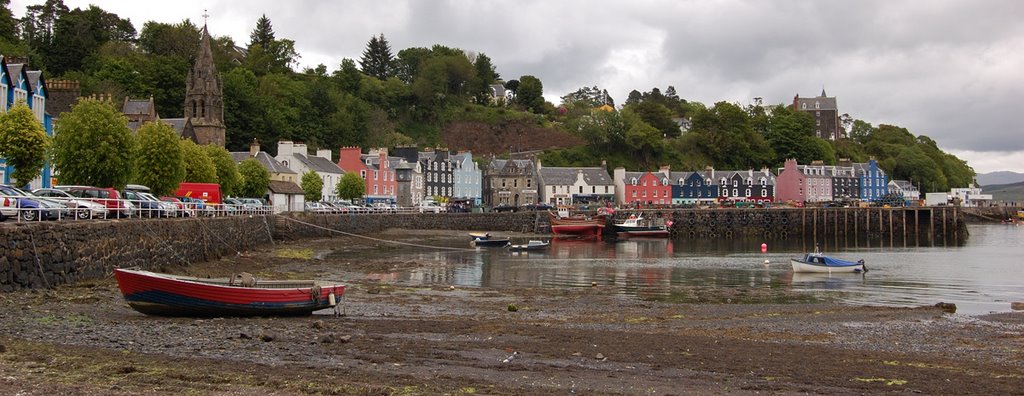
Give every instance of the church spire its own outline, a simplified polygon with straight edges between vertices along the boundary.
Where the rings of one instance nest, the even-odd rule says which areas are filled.
[[[186,94],[184,106],[184,112],[185,118],[190,119],[195,130],[199,144],[215,144],[225,146],[225,134],[222,81],[216,69],[211,48],[211,39],[206,23],[202,29],[202,36],[195,63],[189,73],[186,82]],[[208,16],[204,13],[204,20]]]

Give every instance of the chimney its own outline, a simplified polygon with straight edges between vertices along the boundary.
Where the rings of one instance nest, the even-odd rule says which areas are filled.
[[[277,144],[277,158],[288,157],[292,154],[294,145],[292,141],[286,140],[280,140]]]
[[[249,151],[250,157],[255,157],[260,151],[260,146],[258,141],[255,137],[250,144],[250,149]]]
[[[664,165],[660,166],[659,172],[663,173],[667,173],[666,174],[670,172],[670,165]]]
[[[330,149],[318,149],[316,153],[316,157],[324,158],[331,162],[332,159],[332,153]]]

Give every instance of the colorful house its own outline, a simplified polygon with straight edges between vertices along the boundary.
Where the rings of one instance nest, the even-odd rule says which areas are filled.
[[[387,149],[381,148],[372,150],[364,155],[360,147],[341,147],[339,151],[339,159],[337,164],[345,173],[354,172],[364,179],[366,188],[365,200],[369,203],[379,202],[390,203],[396,203],[397,180]]]
[[[857,163],[853,164],[855,173],[860,183],[860,200],[870,202],[878,201],[888,193],[888,178],[884,171],[878,165],[876,159],[870,159],[868,163]]]
[[[622,205],[672,205],[672,186],[669,177],[670,171],[668,167],[663,167],[657,172],[626,172],[624,168],[615,168],[613,179],[615,183],[616,199]]]
[[[305,143],[294,143],[290,141],[278,141],[278,154],[275,159],[298,174],[300,183],[303,175],[310,171],[315,172],[322,182],[321,201],[334,201],[338,199],[335,193],[335,188],[343,175],[342,171],[331,159],[331,151],[327,149],[321,149],[317,151],[315,156],[309,156]]]
[[[673,204],[710,204],[716,202],[719,194],[719,189],[714,180],[715,171],[712,167],[704,171],[684,172],[672,172],[671,179],[674,183],[672,187],[673,189]]]
[[[465,200],[470,202],[474,205],[478,205],[482,203],[482,171],[473,160],[472,153],[467,151],[451,156],[451,162],[453,170],[453,188],[452,199]]]
[[[0,112],[6,112],[16,104],[20,102],[25,103],[31,110],[37,121],[39,121],[48,136],[53,137],[53,117],[45,111],[48,94],[45,79],[40,71],[28,71],[28,65],[16,59],[9,64],[7,58],[0,56]],[[29,183],[28,189],[51,187],[52,182],[52,166],[47,162],[42,169],[41,174]],[[0,180],[5,184],[10,184],[12,180],[10,176],[14,169],[4,159],[0,158]]]
[[[717,178],[719,190],[717,198],[719,202],[751,202],[762,203],[774,201],[775,195],[776,177],[766,167],[758,171],[751,170],[737,171],[716,171],[715,175]]]

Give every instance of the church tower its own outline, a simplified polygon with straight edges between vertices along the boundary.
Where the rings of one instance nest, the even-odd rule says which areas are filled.
[[[195,132],[198,144],[211,144],[224,147],[226,143],[226,129],[224,121],[223,83],[216,69],[211,48],[211,38],[204,23],[201,42],[195,63],[188,75],[186,82],[186,93],[184,105],[184,117],[190,120]]]

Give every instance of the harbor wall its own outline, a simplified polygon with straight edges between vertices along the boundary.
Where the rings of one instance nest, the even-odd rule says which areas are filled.
[[[63,284],[109,276],[114,268],[136,267],[158,271],[169,265],[187,265],[194,262],[213,260],[228,254],[234,254],[272,242],[274,223],[270,216],[236,216],[228,217],[185,219],[135,219],[127,220],[0,223],[0,292],[31,288],[52,288]]]

